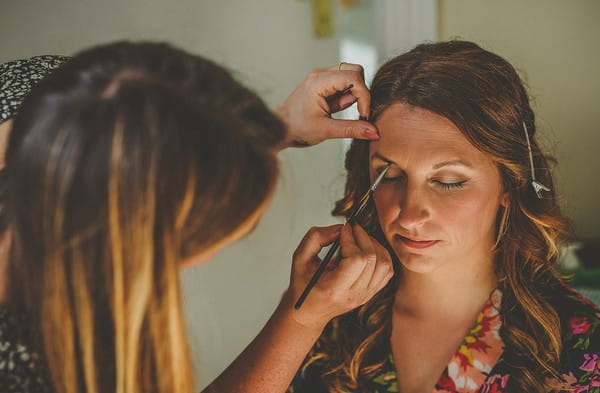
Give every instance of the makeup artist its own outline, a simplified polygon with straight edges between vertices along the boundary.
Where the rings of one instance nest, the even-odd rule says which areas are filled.
[[[329,115],[358,101],[360,116],[369,118],[369,97],[360,66],[344,63],[311,72],[274,115],[254,93],[237,83],[223,67],[165,44],[115,43],[82,51],[35,86],[20,107],[13,124],[6,159],[6,219],[12,235],[6,295],[0,314],[0,392],[118,392],[195,393],[180,296],[179,267],[204,261],[251,230],[270,201],[278,174],[277,152],[283,147],[314,145],[328,138],[351,137],[372,140],[379,138],[375,127],[366,121],[332,120]],[[361,228],[336,226],[310,229],[294,254],[290,286],[266,327],[242,354],[206,391],[215,392],[284,392],[327,321],[366,302],[388,282],[393,272],[388,252]],[[319,250],[340,236],[342,257],[338,267],[323,276],[299,311],[292,306],[317,266]]]

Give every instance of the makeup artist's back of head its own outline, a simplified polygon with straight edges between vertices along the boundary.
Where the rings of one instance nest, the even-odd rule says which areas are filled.
[[[37,337],[33,345],[42,353],[55,392],[190,392],[194,390],[181,306],[178,271],[181,261],[202,252],[223,241],[258,212],[273,191],[278,171],[275,147],[284,139],[285,128],[257,96],[236,82],[224,69],[206,60],[162,44],[117,43],[87,50],[77,55],[32,91],[15,121],[7,155],[8,207],[15,230],[14,262],[11,272],[11,303],[31,319],[30,337]]]

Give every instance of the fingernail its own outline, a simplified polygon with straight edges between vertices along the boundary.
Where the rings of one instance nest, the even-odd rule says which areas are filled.
[[[376,130],[369,129],[365,129],[364,131],[364,135],[370,139],[379,139],[380,136]]]

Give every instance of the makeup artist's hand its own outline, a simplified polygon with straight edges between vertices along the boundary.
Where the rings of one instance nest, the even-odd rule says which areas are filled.
[[[355,138],[371,140],[378,139],[377,128],[372,124],[363,120],[337,120],[331,118],[331,114],[349,107],[356,101],[361,118],[368,119],[370,114],[370,95],[364,80],[363,67],[357,64],[341,63],[328,68],[318,69],[313,70],[297,87],[285,101],[281,107],[275,111],[288,126],[288,135],[282,148],[293,146],[300,147],[314,145],[331,138]]]
[[[307,233],[294,254],[291,282],[283,301],[289,303],[289,311],[296,322],[308,328],[321,329],[333,318],[364,304],[385,286],[394,274],[390,255],[386,249],[370,236],[358,225],[342,227],[338,225],[324,228],[314,227]],[[341,259],[336,268],[325,272],[314,287],[299,310],[294,310],[293,305],[303,291],[321,261],[317,255],[321,249],[334,241],[340,235]]]
[[[342,257],[337,268],[324,273],[299,310],[294,310],[294,304],[320,262],[317,256],[321,248],[331,243],[340,235],[341,225],[323,228],[312,228],[306,235],[294,254],[291,283],[281,302],[265,326],[258,335],[238,357],[203,393],[216,392],[285,392],[297,372],[310,349],[318,339],[327,323],[334,317],[349,311],[366,302],[382,289],[392,276],[392,266],[391,259],[387,251],[366,233],[362,228],[346,226],[341,232],[341,243]]]

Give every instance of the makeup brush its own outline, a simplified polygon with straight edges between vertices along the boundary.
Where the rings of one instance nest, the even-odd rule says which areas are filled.
[[[299,309],[302,305],[306,298],[325,270],[332,257],[336,254],[340,246],[339,237],[330,247],[327,253],[299,298],[295,305],[295,309]],[[381,172],[361,199],[358,205],[346,222],[346,224],[352,224],[359,216],[366,206],[368,201],[375,190],[378,186],[392,164],[390,162]]]

